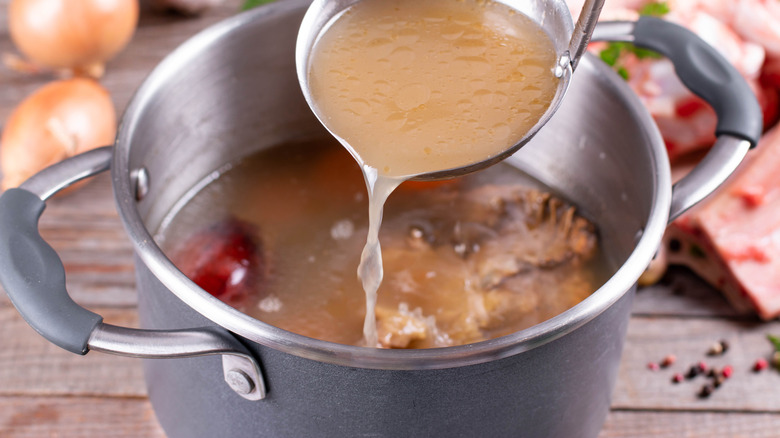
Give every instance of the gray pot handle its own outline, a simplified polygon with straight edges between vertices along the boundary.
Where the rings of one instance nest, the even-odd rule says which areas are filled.
[[[144,358],[174,358],[210,355],[222,355],[224,378],[231,388],[245,399],[256,400],[264,398],[266,391],[258,363],[244,346],[226,330],[209,327],[180,330],[142,330],[119,327],[103,323],[101,316],[82,307],[72,300],[65,287],[65,272],[63,264],[56,252],[40,235],[37,222],[46,205],[45,201],[60,190],[80,180],[109,169],[112,156],[112,147],[104,147],[78,155],[47,168],[30,178],[18,188],[8,190],[0,196],[0,281],[13,304],[28,324],[46,339],[68,351],[83,355],[91,349],[120,355]]]
[[[735,68],[712,47],[692,32],[680,26],[658,18],[644,16],[635,22],[600,22],[593,34],[592,41],[619,41],[630,42],[640,47],[656,51],[670,59],[674,65],[676,73],[685,86],[712,106],[718,117],[716,131],[717,141],[708,154],[695,169],[674,185],[669,221],[673,220],[712,192],[733,173],[749,149],[756,146],[761,136],[763,127],[763,116],[755,95]]]

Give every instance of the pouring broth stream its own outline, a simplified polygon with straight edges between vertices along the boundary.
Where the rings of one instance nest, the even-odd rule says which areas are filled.
[[[558,80],[553,73],[556,56],[551,40],[537,24],[503,4],[481,0],[399,0],[395,1],[363,0],[349,8],[329,25],[314,46],[309,67],[310,88],[315,110],[328,128],[350,151],[361,164],[369,194],[370,225],[358,272],[366,293],[365,344],[377,347],[375,314],[376,294],[383,277],[382,256],[379,235],[383,206],[387,198],[400,183],[417,175],[466,166],[497,155],[514,145],[542,118],[556,92]]]

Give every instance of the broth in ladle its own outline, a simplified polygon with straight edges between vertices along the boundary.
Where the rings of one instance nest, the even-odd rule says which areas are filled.
[[[331,132],[345,141],[357,154],[361,162],[377,170],[379,175],[393,177],[410,176],[464,166],[499,154],[519,141],[541,118],[555,95],[559,79],[553,75],[557,57],[551,41],[541,28],[529,18],[500,3],[475,0],[362,0],[348,9],[329,26],[315,44],[309,65],[309,87],[315,110]]]

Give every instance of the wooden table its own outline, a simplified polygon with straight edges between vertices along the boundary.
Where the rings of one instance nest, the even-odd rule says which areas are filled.
[[[718,294],[683,270],[675,270],[664,285],[641,290],[637,296],[610,414],[600,437],[780,437],[780,373],[772,370],[754,374],[750,369],[757,358],[770,356],[772,348],[765,338],[766,333],[780,333],[780,322],[762,323],[754,318],[737,315]],[[140,361],[97,353],[81,357],[66,352],[46,342],[21,319],[4,294],[0,294],[0,437],[164,437],[146,396]],[[109,323],[134,326],[137,320],[131,248],[115,211],[109,178],[104,174],[74,194],[51,201],[41,220],[41,233],[64,258],[69,289],[75,300],[105,316]],[[111,63],[102,82],[111,92],[118,110],[122,109],[144,77],[172,49],[199,30],[237,12],[240,0],[233,0],[197,19],[143,13],[132,44]],[[51,77],[22,75],[0,68],[0,123],[6,120],[13,107]],[[715,366],[733,365],[734,375],[709,398],[698,398],[697,393],[706,380],[702,377],[675,385],[670,381],[674,373],[683,372],[701,359]],[[0,1],[0,53],[13,50],[7,31],[7,0]],[[724,356],[713,358],[705,356],[710,345],[723,338],[729,341],[730,349]],[[676,354],[677,362],[664,370],[650,371],[647,362],[660,362],[667,354]]]

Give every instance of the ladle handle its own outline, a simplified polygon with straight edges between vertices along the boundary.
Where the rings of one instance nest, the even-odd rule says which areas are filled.
[[[575,70],[580,59],[587,49],[592,34],[597,24],[605,0],[586,0],[583,6],[573,31],[569,46],[569,52],[571,59],[572,72]]]
[[[593,33],[593,41],[617,41],[630,42],[639,47],[656,51],[665,56],[673,63],[676,73],[685,86],[712,106],[718,117],[716,129],[717,141],[708,153],[692,171],[674,185],[669,217],[670,222],[711,193],[731,175],[751,148],[757,145],[763,131],[763,116],[755,95],[739,72],[711,46],[692,32],[678,25],[651,16],[644,16],[635,22],[601,22]]]
[[[247,349],[226,330],[216,327],[204,327],[181,330],[143,330],[106,325],[101,316],[81,306],[70,297],[66,288],[64,265],[55,250],[42,238],[38,229],[38,221],[45,208],[47,199],[72,183],[109,169],[113,148],[103,147],[73,157],[45,169],[24,182],[20,187],[7,190],[0,197],[0,281],[13,304],[28,324],[49,341],[68,351],[83,355],[92,349],[119,355],[144,358],[175,358],[211,355],[221,355],[224,377],[229,386],[242,397],[251,400],[258,400],[265,397],[265,388],[258,363]]]

